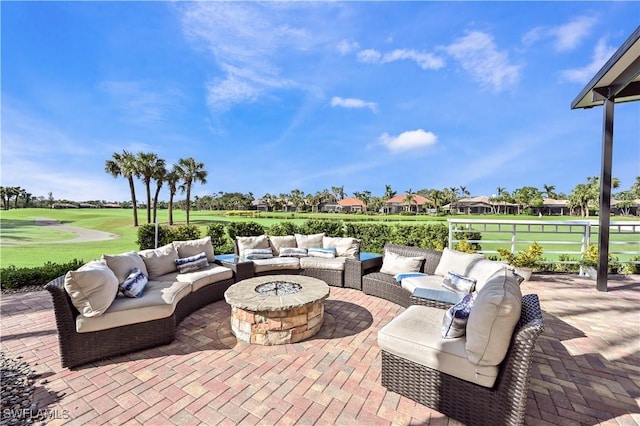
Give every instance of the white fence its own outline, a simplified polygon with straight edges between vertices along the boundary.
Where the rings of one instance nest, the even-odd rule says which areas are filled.
[[[478,240],[469,240],[470,243],[479,243],[483,247],[479,252],[485,254],[493,254],[498,252],[491,246],[510,247],[511,253],[516,253],[518,249],[536,242],[542,246],[545,254],[557,255],[561,254],[574,255],[580,259],[590,242],[597,243],[599,225],[597,221],[589,220],[568,220],[564,221],[546,220],[493,220],[471,219],[449,219],[449,248],[453,248],[458,241],[457,234],[471,231],[480,233],[482,238]],[[631,257],[640,256],[640,221],[621,221],[611,222],[609,251],[611,255],[622,255],[622,261],[628,262]],[[564,261],[548,259],[546,263],[577,263],[577,261]],[[561,238],[552,238],[551,235],[561,235]],[[629,263],[640,263],[636,260]]]

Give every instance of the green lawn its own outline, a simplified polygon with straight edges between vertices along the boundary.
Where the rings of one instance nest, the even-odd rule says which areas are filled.
[[[60,263],[76,259],[87,261],[100,258],[103,253],[119,253],[139,249],[136,243],[137,231],[133,224],[132,210],[120,209],[75,209],[61,210],[39,209],[19,209],[0,212],[0,240],[3,244],[0,250],[0,266],[39,266],[48,261]],[[228,216],[225,212],[196,211],[191,213],[191,222],[201,227],[203,236],[207,225],[215,222],[244,221],[255,221],[266,227],[284,220],[291,221],[299,225],[309,218],[336,219],[373,223],[409,224],[446,222],[447,217],[419,216],[377,216],[328,213],[262,213],[256,217]],[[120,235],[117,239],[96,242],[72,243],[58,242],[73,239],[75,234],[54,230],[48,227],[34,225],[35,218],[52,218],[68,225],[107,232]],[[455,216],[456,218],[526,220],[581,220],[577,217],[545,217],[493,215],[483,216],[472,215],[470,216]],[[529,234],[528,239],[539,241],[557,241],[567,236],[562,234]],[[574,251],[579,250],[579,240],[576,244],[569,246],[551,245],[545,246],[546,250],[560,251],[558,250]],[[508,235],[506,242],[498,244],[482,243],[483,249],[494,250],[499,247],[509,248]],[[504,239],[506,235],[489,232],[483,235],[483,240]],[[174,220],[179,223],[184,223],[185,215],[183,211],[174,211]],[[159,213],[159,223],[168,223],[168,212],[162,209]],[[139,210],[138,215],[140,224],[146,223],[146,210]],[[615,221],[635,219],[619,217]],[[616,241],[617,236],[613,236],[611,241]],[[549,259],[557,257],[548,254]]]

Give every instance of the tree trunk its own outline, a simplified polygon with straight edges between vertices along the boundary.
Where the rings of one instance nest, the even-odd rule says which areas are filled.
[[[137,204],[135,193],[135,188],[133,179],[133,175],[128,178],[130,188],[133,207],[134,225],[136,227],[138,227]]]
[[[147,223],[151,223],[151,197],[150,182],[146,181],[145,182],[146,187],[147,205]]]
[[[186,224],[189,225],[190,221],[190,189],[191,189],[190,185],[187,185],[186,198]]]
[[[161,191],[161,187],[162,186],[158,185],[155,192],[154,196],[153,207],[153,223],[156,223],[157,221],[157,207],[159,195],[160,189]]]
[[[169,204],[168,202],[169,218],[169,225],[172,226],[173,224],[173,200],[174,194],[172,193],[170,193]]]

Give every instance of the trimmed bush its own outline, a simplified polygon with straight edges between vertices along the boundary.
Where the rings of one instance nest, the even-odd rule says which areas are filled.
[[[284,222],[277,223],[270,226],[267,231],[268,235],[277,236],[281,236],[292,235],[296,233],[300,233],[299,227],[294,223],[290,221],[282,221]]]
[[[265,228],[261,224],[251,221],[246,222],[229,222],[227,226],[227,230],[228,234],[232,241],[236,240],[236,236],[257,236],[265,234]]]
[[[69,262],[60,264],[49,262],[39,267],[24,267],[18,268],[13,265],[0,269],[0,280],[1,288],[6,289],[15,289],[27,286],[36,285],[44,285],[48,282],[62,275],[65,275],[68,271],[77,269],[84,264],[83,260],[75,259]]]
[[[173,241],[184,241],[201,238],[199,228],[195,225],[180,225],[172,226],[160,224],[158,226],[158,247],[171,243]],[[140,250],[155,248],[155,224],[144,224],[139,226],[138,231],[138,237],[136,241]]]
[[[229,253],[233,252],[233,244],[228,236],[224,225],[220,223],[214,223],[207,226],[207,235],[210,236],[215,253],[222,254]]]
[[[303,223],[303,224],[299,229],[300,233],[309,235],[312,234],[323,233],[330,237],[339,237],[343,236],[343,222],[340,220],[331,220],[313,219],[309,219]]]

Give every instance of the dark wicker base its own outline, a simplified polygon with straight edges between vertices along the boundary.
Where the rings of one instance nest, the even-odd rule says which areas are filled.
[[[532,294],[523,297],[523,305],[521,319],[513,335],[509,350],[502,364],[494,387],[490,389],[454,377],[386,352],[382,350],[382,385],[391,391],[395,392],[469,425],[514,425],[523,424],[530,378],[532,355],[537,337],[544,329],[542,316],[537,296]]]
[[[343,281],[344,271],[340,270],[314,269],[305,269],[300,273],[303,275],[319,279],[327,283],[328,285],[338,287],[343,287]]]
[[[224,292],[233,282],[233,278],[212,284],[186,296],[178,302],[174,314],[166,318],[98,331],[79,334],[76,330],[76,317],[80,314],[73,305],[64,287],[64,275],[50,282],[45,287],[52,295],[57,328],[62,367],[72,368],[95,361],[169,343],[174,340],[176,326],[185,317],[192,312],[210,303],[223,298]]]
[[[398,282],[391,276],[380,272],[375,272],[365,275],[362,279],[362,290],[365,294],[383,298],[406,308],[411,305],[411,293],[407,290],[402,288]]]

